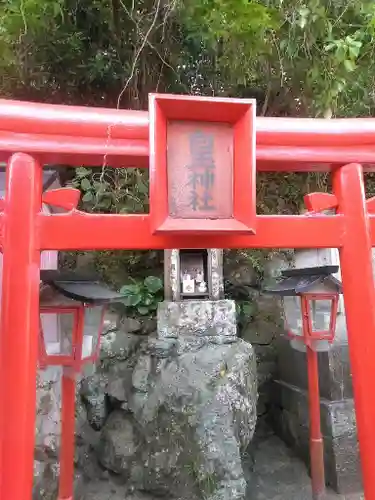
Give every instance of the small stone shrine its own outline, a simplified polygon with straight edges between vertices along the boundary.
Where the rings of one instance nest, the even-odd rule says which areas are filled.
[[[125,477],[134,488],[157,495],[168,494],[175,498],[184,499],[205,498],[209,500],[242,500],[246,499],[247,477],[243,464],[244,454],[253,437],[256,421],[257,392],[256,359],[252,346],[237,337],[235,301],[223,299],[222,250],[165,250],[165,301],[159,304],[158,315],[157,336],[149,338],[141,356],[133,360],[134,367],[130,386],[120,379],[118,369],[114,375],[116,382],[128,387],[121,396],[123,410],[111,413],[102,431],[100,447],[100,459],[103,466]],[[122,454],[117,447],[119,426],[128,426],[143,446],[128,448]]]

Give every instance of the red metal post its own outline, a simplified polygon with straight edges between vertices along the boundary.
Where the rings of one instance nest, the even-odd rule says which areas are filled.
[[[334,191],[339,203],[338,209],[344,216],[343,246],[340,250],[340,257],[349,345],[352,377],[356,414],[364,490],[366,500],[375,500],[375,424],[375,400],[373,396],[375,375],[375,291],[373,274],[370,223],[366,205],[362,167],[358,164],[348,164],[334,171],[333,179]]]
[[[319,383],[318,353],[310,347],[311,336],[309,335],[310,329],[309,302],[306,296],[301,296],[301,303],[304,339],[307,350],[308,393],[309,409],[310,454],[311,483],[313,500],[321,500],[325,493],[324,449],[324,445],[321,430],[320,398]]]
[[[0,495],[1,500],[31,500],[32,494],[35,426],[36,382],[39,328],[39,281],[40,257],[37,226],[37,216],[41,209],[42,185],[42,175],[41,168],[33,158],[24,154],[15,154],[10,160],[7,171],[7,189],[4,209],[3,246],[3,272],[1,310],[0,363],[0,397],[2,418],[0,432],[1,460]]]
[[[61,434],[60,457],[60,466],[59,489],[58,500],[73,500],[74,488],[74,467],[75,445],[75,394],[76,384],[75,373],[69,369],[65,369],[62,378],[62,397],[61,420]]]
[[[324,445],[321,430],[320,403],[319,382],[318,357],[318,353],[307,346],[307,360],[308,382],[309,418],[310,444],[310,460],[311,474],[312,496],[313,500],[321,500],[325,493],[324,453]]]

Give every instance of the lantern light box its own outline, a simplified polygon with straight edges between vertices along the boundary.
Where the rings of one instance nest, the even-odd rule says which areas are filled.
[[[150,213],[153,233],[211,233],[216,234],[231,233],[255,233],[256,207],[255,191],[256,183],[255,154],[255,100],[163,95],[151,94],[149,101],[150,127]]]
[[[282,271],[280,280],[275,284],[264,289],[264,292],[281,296],[283,300],[283,305],[287,331],[291,341],[291,347],[305,353],[307,345],[316,351],[327,351],[334,339],[338,309],[338,301],[342,288],[341,282],[335,278],[334,274],[338,272],[338,266],[320,266],[309,268],[289,269]]]
[[[121,301],[123,297],[96,280],[57,271],[47,270],[41,271],[40,310],[40,329],[39,360],[41,368],[51,365],[69,366],[79,372],[84,364],[94,362],[98,355],[100,344],[100,337],[103,326],[106,307],[109,303]]]

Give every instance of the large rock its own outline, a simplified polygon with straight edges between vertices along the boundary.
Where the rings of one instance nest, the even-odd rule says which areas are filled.
[[[246,485],[242,464],[243,454],[251,440],[255,429],[257,392],[255,355],[251,345],[230,335],[186,336],[175,338],[150,338],[148,343],[138,344],[139,350],[126,360],[109,366],[106,376],[108,389],[114,406],[103,427],[97,453],[102,465],[122,477],[130,485],[137,489],[156,495],[171,495],[176,498],[205,498],[213,500],[231,500],[244,498]],[[119,340],[113,339],[113,344],[118,344]]]

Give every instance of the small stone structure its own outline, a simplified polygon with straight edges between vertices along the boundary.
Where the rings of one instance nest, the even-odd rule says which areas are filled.
[[[184,270],[184,262],[189,271],[194,272],[194,268],[201,268],[203,277],[207,284],[207,290],[206,294],[196,293],[192,293],[191,299],[197,296],[202,299],[217,300],[224,298],[223,273],[223,251],[219,249],[210,249],[188,250],[171,249],[164,251],[164,269],[165,301],[178,301],[183,298],[182,283],[182,277]],[[190,298],[185,296],[184,298]]]
[[[339,305],[335,340],[330,351],[319,354],[319,366],[321,405],[321,418],[325,449],[325,466],[327,483],[339,493],[345,494],[360,491],[362,487],[351,379],[344,306],[342,296]],[[274,383],[273,401],[274,409],[272,415],[278,434],[309,463],[309,421],[308,412],[306,355],[291,348],[287,338],[279,337],[276,346],[278,354],[278,378]],[[324,265],[339,265],[338,251],[334,249],[296,251],[294,264],[296,268]],[[280,262],[278,262],[270,272],[278,272]],[[340,271],[337,276],[340,280]]]
[[[81,393],[91,425],[97,430],[97,442],[94,446],[95,453],[102,467],[121,478],[125,487],[155,495],[178,499],[243,500],[246,494],[247,467],[243,466],[248,446],[252,440],[256,423],[257,391],[256,358],[252,346],[237,337],[235,301],[222,299],[222,269],[209,264],[213,286],[208,285],[208,293],[218,300],[168,300],[158,305],[157,331],[145,338],[136,331],[130,331],[128,320],[105,336],[102,344],[101,367],[98,373],[83,382]],[[166,269],[174,268],[166,285],[166,295],[172,298],[179,294],[179,252],[171,250],[166,255]]]
[[[129,487],[156,495],[166,495],[176,498],[185,498],[238,499],[245,499],[246,479],[242,464],[243,455],[254,434],[256,419],[256,376],[254,351],[251,346],[232,335],[235,325],[234,302],[222,301],[219,305],[222,315],[219,330],[212,323],[213,316],[208,316],[207,324],[208,336],[191,330],[176,336],[181,327],[181,319],[176,323],[165,305],[159,310],[159,329],[165,332],[170,327],[171,335],[144,339],[118,331],[103,344],[103,356],[110,360],[105,377],[105,389],[112,411],[98,410],[104,406],[98,405],[94,413],[103,417],[96,419],[96,425],[102,426],[97,451],[98,460],[107,469],[121,476]],[[88,406],[97,400],[92,391],[101,385],[97,374],[92,381],[86,381],[83,394]],[[178,309],[182,317],[189,317],[195,305],[187,301],[185,310]],[[131,342],[136,351],[130,355]],[[227,329],[222,330],[226,321]]]

